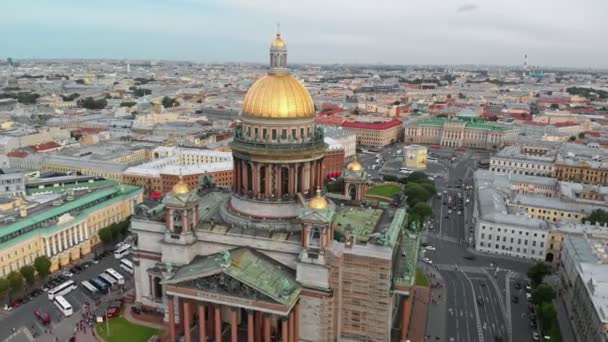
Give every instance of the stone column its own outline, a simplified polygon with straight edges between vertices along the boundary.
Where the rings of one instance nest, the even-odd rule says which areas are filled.
[[[208,312],[207,327],[207,331],[209,331],[209,334],[213,336],[214,335],[215,323],[214,325],[215,312],[215,308],[213,305],[209,305],[208,308]]]
[[[248,177],[248,170],[246,161],[242,161],[242,165],[243,185],[244,193],[247,193],[248,189],[249,180]]]
[[[256,198],[259,192],[259,173],[258,164],[253,162],[252,162],[252,188],[253,193]]]
[[[254,319],[254,315],[252,311],[248,311],[247,314],[247,342],[254,342]],[[201,340],[204,341],[206,340]]]
[[[237,317],[237,311],[235,308],[231,308],[230,313],[231,334],[231,342],[238,342],[238,336]]]
[[[174,298],[171,295],[168,299],[168,304],[169,328],[169,336],[170,342],[175,342],[176,340],[175,318]]]
[[[89,232],[88,228],[89,228],[85,220],[84,227],[85,239],[88,239],[89,237]]]
[[[262,313],[258,311],[255,312],[254,325],[255,329],[254,327],[255,342],[262,342],[262,336],[263,326],[262,322],[263,318]]]
[[[184,334],[185,342],[192,342],[191,329],[192,312],[191,311],[191,302],[188,300],[184,300],[184,301],[183,305],[184,309],[183,323],[185,332]]]
[[[288,323],[288,319],[285,318],[281,320],[281,328],[282,332],[281,333],[282,337],[281,342],[286,342],[290,341],[289,338],[289,332]]]
[[[52,252],[50,255],[55,255],[56,253],[56,247],[55,243],[54,238],[52,235],[51,237],[47,238],[47,244],[50,245]]]
[[[294,342],[295,341],[294,328],[295,318],[294,311],[292,310],[289,315],[288,326],[290,327],[288,328],[289,334],[289,340],[290,342]]]
[[[407,299],[403,299],[402,310],[402,324],[400,337],[400,341],[406,341],[406,339],[409,327],[409,323],[410,319],[413,296],[413,294],[411,294]]]
[[[263,318],[263,341],[266,342],[270,342],[271,340],[271,319],[270,315],[264,315]]]
[[[276,194],[277,198],[280,198],[282,196],[281,187],[281,177],[282,171],[281,173],[282,168],[281,165],[277,165],[275,174],[276,176],[275,184],[276,190]]]
[[[289,194],[292,195],[295,193],[295,170],[294,165],[290,165],[289,168]]]
[[[205,319],[206,308],[204,304],[200,303],[198,306],[199,327],[199,341],[207,342],[206,333],[206,317]]]
[[[302,189],[305,193],[306,190],[310,190],[311,183],[310,180],[310,163],[308,162],[304,164],[303,171],[303,175],[301,176],[303,181],[303,185]]]
[[[222,323],[221,318],[221,309],[222,307],[218,305],[219,306],[216,306],[214,310],[215,312],[215,341],[222,341],[222,334],[221,327]]]
[[[267,164],[265,170],[266,173],[265,178],[265,194],[266,198],[270,198],[271,196],[271,174],[270,170],[272,166]]]
[[[299,342],[300,338],[299,339],[300,333],[300,303],[298,302],[295,307],[294,320],[294,342]]]
[[[47,238],[43,240],[45,244],[47,256],[50,257],[52,256],[51,252],[51,248],[49,240],[49,238]]]

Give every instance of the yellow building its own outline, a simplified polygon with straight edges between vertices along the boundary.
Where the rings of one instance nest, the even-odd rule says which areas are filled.
[[[123,221],[129,217],[134,211],[135,206],[142,201],[142,188],[131,186],[120,186],[116,182],[104,187],[83,189],[91,183],[79,184],[80,190],[69,190],[59,187],[48,190],[60,195],[48,206],[37,208],[40,204],[26,205],[18,212],[12,211],[1,212],[3,219],[13,223],[5,224],[0,232],[0,276],[4,277],[13,271],[17,271],[23,266],[33,264],[36,257],[45,255],[51,259],[51,272],[61,268],[91,252],[91,248],[100,242],[98,231],[111,224]]]
[[[407,168],[418,169],[426,169],[427,163],[427,156],[428,150],[425,146],[419,145],[409,145],[404,147],[404,151],[403,166]]]

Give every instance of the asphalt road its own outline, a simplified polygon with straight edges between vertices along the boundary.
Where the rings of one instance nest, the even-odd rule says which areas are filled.
[[[82,272],[72,277],[80,286],[63,297],[72,305],[74,313],[71,317],[65,317],[48,298],[46,292],[15,309],[8,312],[0,309],[0,340],[3,341],[11,335],[11,328],[19,329],[25,327],[32,335],[36,330],[41,336],[46,328],[38,321],[34,315],[34,310],[40,310],[50,315],[51,319],[50,327],[56,336],[60,338],[60,341],[67,341],[74,331],[74,325],[80,318],[78,312],[86,301],[90,303],[94,301],[80,284],[81,281],[93,278],[100,274],[110,267],[122,274],[125,278],[127,288],[132,287],[132,278],[123,271],[119,266],[119,262],[111,255],[101,260],[99,264],[93,264]]]
[[[479,158],[487,158],[487,153],[470,151],[460,152],[430,150],[440,157],[439,163],[447,169],[447,177],[437,177],[435,184],[442,197],[433,199],[433,213],[432,228],[428,230],[424,241],[435,247],[436,251],[423,251],[424,256],[432,260],[432,267],[440,274],[442,286],[445,290],[445,334],[439,334],[434,330],[438,327],[430,322],[427,326],[427,334],[431,336],[444,336],[447,342],[471,342],[475,341],[488,342],[502,341],[515,342],[531,340],[532,332],[528,315],[528,305],[523,288],[526,282],[525,273],[530,266],[528,262],[511,258],[499,257],[477,253],[467,247],[474,245],[472,227],[474,222],[473,213],[474,194],[472,190],[464,190],[468,186],[473,186],[473,174]],[[524,285],[519,291],[514,288],[515,282]],[[513,296],[518,296],[518,303],[512,302]],[[462,205],[457,202],[462,198]],[[462,206],[461,214],[457,213]],[[428,317],[431,322],[434,317]],[[465,203],[468,197],[469,204]]]

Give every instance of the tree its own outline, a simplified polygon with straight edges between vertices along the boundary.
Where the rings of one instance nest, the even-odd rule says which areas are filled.
[[[601,209],[594,209],[588,217],[583,220],[585,221],[589,221],[591,224],[596,225],[596,224],[603,225],[608,225],[608,211]]]
[[[556,103],[554,103],[550,105],[550,109],[554,109],[555,110],[559,109],[559,105]]]
[[[546,284],[540,284],[532,291],[531,296],[531,302],[539,306],[544,303],[550,303],[554,299],[556,294],[552,287]]]
[[[98,234],[100,239],[104,245],[108,244],[113,240],[113,236],[112,231],[110,226],[109,226],[99,230]]]
[[[21,267],[20,272],[23,277],[26,281],[28,285],[33,285],[34,283],[35,277],[34,279],[35,269],[31,265],[28,265]]]
[[[544,326],[548,331],[554,324],[552,323],[556,323],[557,318],[556,311],[552,303],[550,302],[545,302],[540,305],[539,306],[539,313]]]
[[[172,98],[165,96],[164,98],[163,96],[162,103],[163,107],[167,108],[179,105],[179,102],[176,100]]]
[[[585,133],[582,132],[578,134],[578,138],[583,139],[585,138]]]
[[[141,88],[138,88],[134,89],[134,96],[138,97],[142,97],[146,95],[149,95],[153,92],[149,89]]]
[[[9,283],[7,279],[5,278],[0,278],[0,294],[4,294],[9,288]]]
[[[45,278],[50,274],[51,262],[47,256],[43,255],[38,257],[34,260],[34,267],[36,271],[41,278]]]
[[[432,197],[432,193],[425,189],[421,184],[415,183],[409,183],[404,186],[404,193],[407,197],[407,202],[410,207],[414,207],[416,203],[421,202],[426,202]]]
[[[534,286],[537,286],[542,283],[543,278],[547,275],[551,273],[550,267],[546,264],[543,262],[539,262],[534,265],[528,270],[527,275],[531,280]]]
[[[570,142],[572,142],[576,141],[576,136],[571,136],[569,139]]]
[[[120,107],[131,107],[136,105],[137,103],[133,101],[125,101],[120,103]]]
[[[72,94],[64,96],[62,94],[62,100],[65,101],[72,101],[79,97],[81,95],[77,93],[72,93]]]
[[[418,171],[413,171],[407,178],[409,183],[410,182],[414,182],[418,183],[422,181],[429,181],[428,177],[424,172]]]
[[[87,98],[78,100],[78,104],[79,106],[87,109],[96,110],[105,108],[108,102],[104,99],[95,100],[95,99],[91,97],[87,97]]]
[[[413,220],[417,222],[419,227],[421,226],[424,221],[428,218],[432,216],[432,207],[427,203],[421,202],[417,202],[409,211],[410,214]]]
[[[24,283],[24,280],[22,276],[19,272],[13,271],[7,276],[7,279],[9,283],[9,288],[11,292],[16,292],[20,291],[23,287]]]

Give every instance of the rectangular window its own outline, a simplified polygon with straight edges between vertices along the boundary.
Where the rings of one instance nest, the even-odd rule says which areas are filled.
[[[272,132],[272,140],[276,140],[277,138],[277,134],[276,129],[273,129]]]
[[[291,134],[293,139],[297,138],[296,137],[296,129],[292,129],[292,133]]]
[[[282,129],[281,138],[282,139],[284,140],[287,139],[287,129]]]

